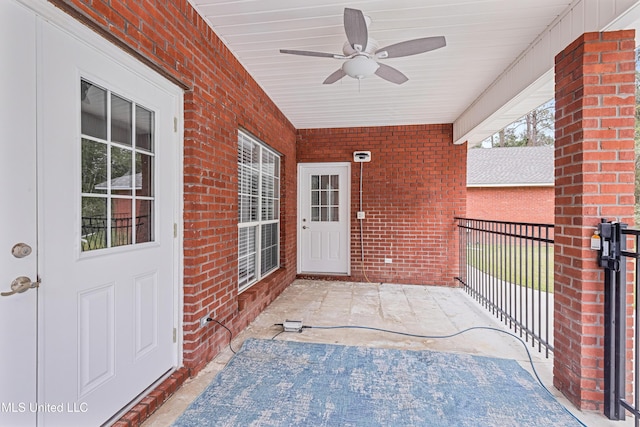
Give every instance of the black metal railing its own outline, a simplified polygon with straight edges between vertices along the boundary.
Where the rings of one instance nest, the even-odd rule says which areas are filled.
[[[84,251],[106,248],[108,245],[107,237],[110,230],[111,236],[110,248],[111,247],[133,244],[134,220],[130,215],[116,215],[111,219],[104,217],[82,217],[82,246]],[[144,215],[135,217],[135,228],[136,242],[145,242],[150,240],[149,234],[151,231],[148,222],[149,215]]]
[[[638,358],[640,351],[640,309],[637,303],[637,296],[639,291],[638,278],[640,271],[640,230],[627,228],[627,224],[604,222],[599,226],[601,245],[598,255],[598,262],[605,270],[605,355],[604,359],[605,371],[605,394],[604,411],[606,416],[614,420],[625,420],[625,410],[634,415],[636,427],[640,426],[640,364]]]
[[[528,342],[549,357],[549,352],[553,350],[553,225],[547,224],[522,223],[462,218],[457,218],[459,234],[459,274],[456,278],[470,295]]]

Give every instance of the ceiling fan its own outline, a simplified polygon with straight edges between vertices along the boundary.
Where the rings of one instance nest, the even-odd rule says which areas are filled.
[[[344,8],[344,27],[348,42],[344,43],[343,54],[337,54],[299,50],[280,49],[280,53],[307,56],[331,58],[345,60],[341,68],[335,71],[324,80],[323,84],[333,84],[347,75],[358,80],[374,75],[396,84],[401,84],[408,81],[408,77],[398,70],[377,61],[382,59],[402,57],[428,52],[446,46],[445,36],[428,37],[410,40],[379,48],[377,42],[368,36],[368,25],[371,20],[358,9]]]

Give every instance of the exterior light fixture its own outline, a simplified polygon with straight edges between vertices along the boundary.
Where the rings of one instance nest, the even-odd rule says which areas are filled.
[[[360,80],[364,78],[372,76],[376,72],[380,65],[374,60],[364,55],[358,55],[346,61],[342,66],[342,70],[348,75],[353,78]]]

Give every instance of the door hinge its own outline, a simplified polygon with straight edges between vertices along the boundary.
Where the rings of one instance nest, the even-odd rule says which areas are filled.
[[[178,130],[178,118],[176,117],[174,117],[174,132],[177,132]]]
[[[177,238],[178,236],[178,228],[177,223],[174,223],[173,226],[173,230],[174,238]]]
[[[177,329],[175,328],[173,328],[173,343],[176,343],[177,341]]]

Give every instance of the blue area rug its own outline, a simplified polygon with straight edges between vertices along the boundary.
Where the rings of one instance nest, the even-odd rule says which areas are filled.
[[[578,422],[534,380],[532,376],[514,361],[494,358],[429,351],[411,351],[267,340],[248,339],[238,352],[205,390],[174,423],[175,427],[216,426],[521,426],[579,426]]]

